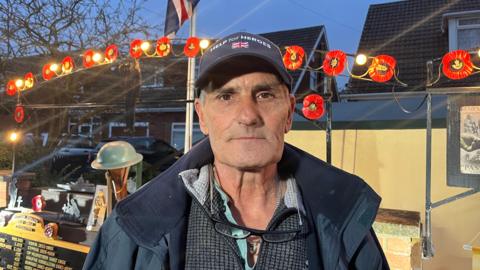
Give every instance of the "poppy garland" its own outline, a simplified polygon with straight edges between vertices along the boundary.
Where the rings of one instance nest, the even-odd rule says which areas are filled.
[[[6,85],[6,87],[5,91],[7,95],[12,96],[16,94],[17,90],[17,88],[14,80],[9,80]]]
[[[471,59],[470,52],[463,50],[457,50],[445,54],[442,59],[442,71],[445,76],[453,80],[458,80],[466,78],[473,74],[475,70],[480,70],[480,67],[475,66]],[[396,60],[392,56],[386,55],[379,55],[373,58],[372,62],[367,71],[371,79],[376,82],[383,83],[390,80],[395,76]],[[322,67],[325,74],[329,76],[337,76],[343,73],[346,66],[348,65],[346,53],[340,50],[328,51],[324,58]],[[282,58],[283,63],[288,70],[294,71],[298,69],[302,66],[305,55],[305,50],[300,46],[294,45],[285,47],[285,53]],[[42,77],[46,81],[58,76],[71,73],[75,67],[75,64],[72,57],[66,56],[61,63],[61,74],[57,73],[56,69],[56,64],[47,64],[42,67]],[[20,87],[16,87],[16,80],[9,80],[5,86],[5,93],[10,96],[14,95],[19,91],[26,89],[32,88],[35,83],[35,76],[31,73],[27,73],[24,78],[24,84]],[[172,47],[171,40],[166,36],[157,40],[154,54],[146,56],[154,56],[163,57],[172,53]],[[200,39],[196,37],[188,38],[184,47],[184,52],[185,56],[192,58],[197,56],[201,52]],[[118,48],[114,43],[105,48],[104,63],[113,63],[119,56]],[[129,52],[132,58],[139,58],[145,53],[142,47],[143,40],[135,39],[130,44],[130,48]],[[88,68],[93,66],[97,63],[94,59],[95,52],[92,50],[86,50],[83,55],[83,67]],[[364,77],[365,75],[355,77]]]
[[[395,71],[396,64],[396,60],[392,57],[388,55],[377,55],[373,60],[368,70],[368,73],[370,77],[373,81],[379,82],[381,83],[389,81],[393,76]]]
[[[138,58],[142,56],[143,52],[143,51],[141,48],[142,40],[138,39],[136,39],[132,41],[130,45],[130,48],[129,52],[132,58]]]
[[[198,38],[194,37],[189,37],[191,38],[188,38],[184,47],[184,54],[188,57],[192,58],[196,56],[200,51],[200,41]]]
[[[290,70],[295,70],[301,67],[305,53],[302,47],[294,45],[295,46],[290,46],[286,47],[286,51],[284,56],[283,57],[283,61],[286,68]]]
[[[314,120],[318,119],[322,117],[324,113],[324,101],[323,97],[317,94],[310,94],[305,97],[303,101],[303,105],[302,112],[303,114],[307,119]]]
[[[25,89],[29,89],[33,87],[35,82],[34,76],[32,72],[31,72],[24,74],[24,81]]]
[[[56,74],[51,69],[51,64],[47,64],[43,66],[42,71],[42,76],[45,81],[47,81],[53,78]]]
[[[473,71],[473,64],[471,60],[470,55],[467,51],[463,50],[457,50],[448,53],[443,56],[442,61],[442,70],[445,76],[452,80],[456,80],[463,79],[471,75]]]
[[[69,73],[71,73],[75,65],[74,66],[74,62],[72,58],[73,57],[67,56],[62,60],[61,67],[62,71],[64,74]]]
[[[118,57],[118,47],[114,44],[110,44],[105,50],[105,58],[109,64],[115,61]]]
[[[159,39],[158,38],[156,48],[156,52],[159,57],[163,57],[169,55],[171,50],[171,48],[170,39],[167,37],[163,37]]]
[[[18,123],[22,123],[24,120],[25,114],[24,107],[20,105],[17,105],[15,109],[14,116],[15,121]]]
[[[346,55],[343,51],[339,50],[335,50],[333,51],[329,51],[326,55],[323,62],[323,71],[329,76],[336,76],[342,73],[345,67],[346,62],[347,60]]]
[[[86,68],[92,67],[95,63],[94,59],[93,58],[94,54],[95,54],[93,50],[90,49],[90,50],[85,51],[83,55],[83,66]]]

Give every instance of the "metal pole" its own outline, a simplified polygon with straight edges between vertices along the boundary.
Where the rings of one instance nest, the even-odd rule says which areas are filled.
[[[332,122],[332,111],[331,100],[331,96],[327,99],[326,104],[326,111],[327,115],[326,126],[326,157],[327,163],[331,164],[332,163],[331,158],[331,144]],[[326,96],[330,94],[329,87],[331,78],[326,76],[324,78],[324,95]]]
[[[184,153],[186,153],[191,149],[192,145],[193,115],[194,105],[191,101],[186,103],[185,128]],[[195,58],[191,56],[188,60],[187,87],[187,91],[186,100],[194,100],[194,90],[195,68]],[[190,31],[189,36],[195,36],[196,28],[196,22],[195,24],[196,18],[195,9],[192,5],[192,16],[190,22]]]
[[[9,199],[8,208],[12,209],[15,207],[15,203],[17,199],[17,194],[16,181],[14,176],[15,168],[16,147],[16,142],[11,142],[13,143],[12,152],[13,150],[12,157],[12,163],[11,178],[9,183],[8,184],[8,189]]]
[[[13,182],[13,178],[15,170],[15,166],[16,150],[16,144],[17,143],[13,142],[13,146],[12,151],[13,151],[12,158],[12,171],[11,169],[12,180]]]
[[[449,197],[445,199],[435,202],[431,204],[431,208],[433,209],[445,204],[467,197],[474,194],[478,193],[480,191],[477,189],[470,189],[470,190],[463,192],[454,196]]]
[[[431,194],[431,148],[432,130],[431,108],[432,98],[430,93],[427,93],[427,110],[426,149],[426,193],[425,216],[425,226],[423,240],[423,258],[432,258],[434,255],[432,240],[432,236],[431,213],[432,209]]]

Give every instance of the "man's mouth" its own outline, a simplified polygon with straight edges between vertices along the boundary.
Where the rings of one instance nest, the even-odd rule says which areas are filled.
[[[243,136],[241,137],[237,137],[231,139],[233,140],[261,140],[265,139],[264,137],[250,136]]]

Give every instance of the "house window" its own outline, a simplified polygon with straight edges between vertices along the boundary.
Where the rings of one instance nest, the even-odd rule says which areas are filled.
[[[109,137],[117,136],[121,136],[125,135],[124,132],[125,127],[126,129],[126,123],[122,122],[110,122],[109,125]],[[135,122],[134,127],[135,125],[135,136],[149,136],[149,122]]]
[[[461,49],[466,50],[476,49],[480,47],[480,14],[474,12],[475,16],[468,13],[464,15],[456,17],[449,18],[448,22],[449,34],[449,47],[450,51],[455,50]]]
[[[87,124],[82,124],[78,126],[78,134],[84,135],[87,136],[92,136],[93,126],[93,125],[89,123]]]
[[[163,68],[156,66],[152,67],[151,65],[145,65],[144,68],[144,72],[142,72],[142,78],[143,82],[142,86],[148,88],[160,88],[164,87]]]
[[[69,117],[68,128],[68,133],[70,134],[83,135],[90,137],[92,137],[100,125],[99,119],[94,117],[89,119],[90,120],[89,122],[87,118],[82,121],[75,117],[71,117],[70,119]]]
[[[171,138],[171,145],[177,149],[178,150],[184,148],[185,134],[185,123],[172,123]],[[194,144],[205,136],[203,134],[201,131],[198,123],[194,123],[193,125],[192,134],[193,138],[192,139],[192,143]]]

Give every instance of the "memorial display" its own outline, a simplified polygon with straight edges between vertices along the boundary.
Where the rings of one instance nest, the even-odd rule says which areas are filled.
[[[81,269],[84,261],[89,250],[89,246],[86,246],[59,240],[57,235],[58,225],[53,223],[45,225],[42,218],[33,214],[21,213],[13,214],[6,227],[0,227],[0,269],[43,269],[47,270],[60,269],[66,270]]]
[[[480,182],[478,178],[480,174],[480,95],[453,95],[448,98],[447,144],[447,185],[454,186],[476,188],[480,188]]]

